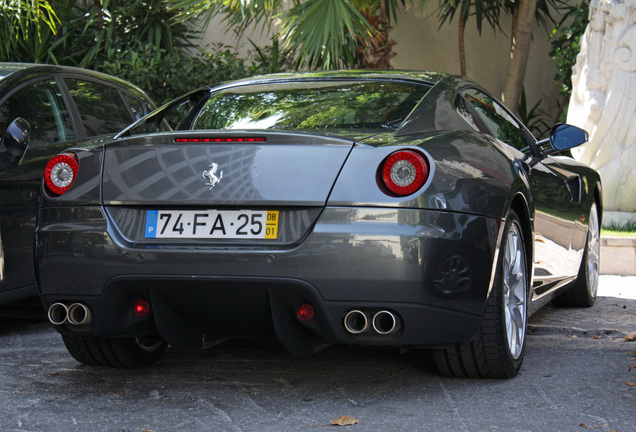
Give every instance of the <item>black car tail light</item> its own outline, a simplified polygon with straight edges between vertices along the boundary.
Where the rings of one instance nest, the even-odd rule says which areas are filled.
[[[76,155],[72,153],[63,153],[55,156],[50,160],[45,167],[44,174],[44,181],[47,188],[51,193],[58,196],[66,193],[76,179],[79,167],[79,161]]]
[[[389,195],[398,197],[410,195],[418,191],[427,181],[429,174],[429,165],[425,157],[420,153],[414,150],[401,150],[393,153],[383,160],[378,170],[378,182],[382,190]]]

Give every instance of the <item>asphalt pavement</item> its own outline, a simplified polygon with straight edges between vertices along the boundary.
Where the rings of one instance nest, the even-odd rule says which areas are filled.
[[[315,432],[342,416],[353,416],[359,423],[338,428],[348,432],[414,432],[418,431],[453,432],[585,432],[635,432],[636,389],[636,342],[624,342],[625,337],[636,332],[636,277],[602,276],[596,306],[587,309],[545,307],[531,318],[526,356],[519,376],[508,380],[481,380],[441,378],[430,366],[430,359],[422,349],[402,353],[392,348],[333,346],[307,359],[294,359],[274,340],[233,340],[195,355],[171,351],[155,366],[134,371],[80,365],[69,356],[56,332],[32,303],[22,304],[24,317],[0,317],[0,431],[73,431],[162,432],[181,431],[260,432]]]

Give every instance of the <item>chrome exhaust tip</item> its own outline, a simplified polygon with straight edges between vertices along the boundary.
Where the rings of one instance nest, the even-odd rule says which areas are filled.
[[[88,306],[81,303],[75,303],[68,307],[67,318],[70,324],[79,326],[88,325],[92,324],[93,320],[92,313]]]
[[[369,329],[369,320],[366,314],[359,310],[352,310],[345,315],[344,320],[344,325],[347,331],[352,334],[359,334],[364,332]]]
[[[65,324],[67,322],[68,310],[66,305],[58,302],[51,305],[48,311],[47,315],[49,320],[52,324],[57,326]]]
[[[376,313],[373,318],[372,323],[373,328],[378,334],[385,335],[391,334],[397,332],[399,329],[399,322],[397,317],[391,312],[383,310]]]

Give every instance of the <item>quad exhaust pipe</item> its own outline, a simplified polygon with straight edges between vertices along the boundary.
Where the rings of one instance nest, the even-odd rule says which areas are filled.
[[[372,314],[356,309],[348,312],[344,318],[344,325],[346,330],[351,334],[356,335],[372,331],[380,335],[388,335],[393,334],[399,331],[401,326],[400,321],[396,314],[387,310],[381,310]]]
[[[369,315],[359,310],[352,310],[346,314],[344,320],[344,324],[347,331],[352,334],[359,334],[368,331],[369,327]]]
[[[86,326],[92,324],[93,320],[93,316],[89,307],[82,303],[74,303],[68,306],[60,301],[50,306],[48,313],[48,318],[51,323],[57,326],[68,324],[75,326]]]
[[[391,312],[383,310],[376,313],[373,318],[372,324],[375,331],[379,334],[384,335],[388,335],[397,332],[399,328],[398,325],[399,322],[396,316]]]

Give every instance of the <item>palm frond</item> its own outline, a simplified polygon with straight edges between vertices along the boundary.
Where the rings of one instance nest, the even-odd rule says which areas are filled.
[[[355,62],[356,35],[364,41],[370,39],[373,34],[373,28],[354,6],[351,2],[344,0],[308,0],[283,13],[278,16],[281,22],[281,35],[291,48],[298,52],[299,63],[300,67],[331,69],[342,67],[352,67]]]

